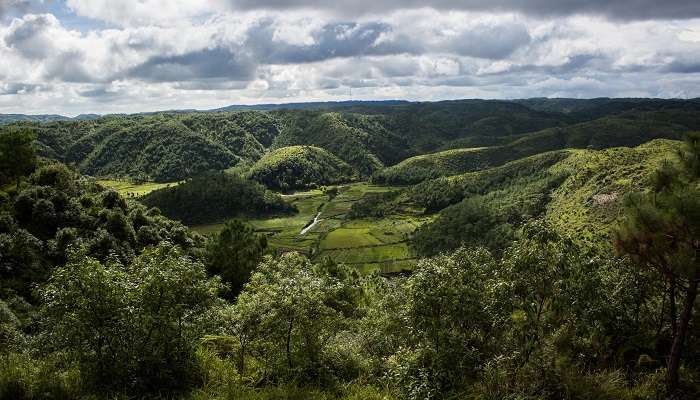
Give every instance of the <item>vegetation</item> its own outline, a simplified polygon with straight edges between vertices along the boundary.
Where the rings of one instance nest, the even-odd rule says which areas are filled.
[[[292,146],[274,150],[264,156],[252,166],[249,172],[250,178],[266,185],[268,188],[285,191],[294,189],[313,188],[325,185],[331,185],[349,181],[353,174],[352,169],[348,164],[321,148],[309,146]]]
[[[231,299],[236,297],[250,278],[251,273],[260,262],[267,247],[267,242],[265,236],[256,234],[250,226],[238,220],[233,220],[226,223],[221,231],[210,237],[207,243],[207,253],[206,265],[210,274],[220,276],[223,282],[228,285],[225,297]]]
[[[432,154],[422,155],[407,159],[396,165],[376,173],[372,180],[379,183],[398,184],[413,184],[430,179],[486,169],[525,157],[550,151],[569,148],[592,149],[601,149],[620,146],[632,147],[658,138],[681,139],[684,133],[694,129],[700,121],[686,114],[676,120],[663,113],[639,112],[606,117],[562,128],[550,128],[518,137],[506,144],[493,147],[448,150]]]
[[[1,160],[19,156],[26,166],[3,174],[0,184],[0,400],[49,398],[70,399],[156,398],[207,399],[662,399],[687,400],[700,397],[700,315],[697,311],[700,136],[691,133],[686,143],[657,137],[675,137],[697,125],[697,102],[634,99],[552,100],[533,99],[513,102],[465,101],[433,103],[346,103],[316,109],[114,116],[88,121],[20,123],[3,128]],[[102,153],[167,140],[155,133],[172,127],[174,149],[201,149],[184,138],[189,134],[231,156],[231,163],[219,163],[203,152],[195,174],[179,156],[130,164]],[[272,182],[318,187],[281,196],[248,177],[264,165],[286,165],[267,175]],[[122,187],[122,194],[80,174],[100,158],[109,177],[129,176],[136,186]],[[73,168],[33,154],[67,156],[79,139],[95,141]],[[169,171],[185,180],[156,190],[149,171]],[[337,183],[354,175],[412,184],[394,187],[363,182]],[[469,143],[468,148],[401,162],[403,158]],[[197,226],[203,237],[160,212]],[[103,134],[111,144],[85,138]]]
[[[545,218],[560,232],[586,242],[592,247],[610,248],[610,228],[621,211],[621,200],[625,194],[650,186],[656,167],[678,147],[677,143],[669,141],[654,141],[633,149],[619,148],[600,150],[572,150],[546,153],[509,163],[501,167],[421,183],[409,190],[410,198],[428,213],[440,211],[434,221],[419,228],[413,236],[412,244],[419,254],[432,255],[464,245],[483,245],[498,253],[513,240],[514,231],[525,222],[534,218]]]
[[[221,172],[211,172],[190,179],[185,182],[173,187],[167,187],[153,191],[139,200],[150,207],[157,207],[168,217],[179,220],[187,224],[199,224],[213,222],[235,217],[283,214],[290,213],[294,211],[280,196],[265,189],[262,185],[244,178],[238,175]]]
[[[6,132],[0,134],[0,184],[4,184],[13,180],[16,182],[16,190],[19,190],[20,181],[23,176],[33,171],[35,167],[36,161],[32,144],[35,138],[31,133],[25,130],[15,129],[11,129]]]
[[[626,204],[626,219],[615,233],[615,244],[618,250],[631,255],[643,267],[656,269],[668,289],[670,320],[672,328],[672,345],[668,359],[668,370],[667,383],[669,393],[674,393],[679,387],[679,372],[681,356],[687,339],[689,327],[695,305],[700,277],[700,262],[698,258],[700,229],[700,134],[688,135],[685,148],[679,152],[680,166],[666,163],[657,172],[652,190],[646,193],[630,195]],[[677,314],[676,297],[679,293],[684,298],[679,315]]]

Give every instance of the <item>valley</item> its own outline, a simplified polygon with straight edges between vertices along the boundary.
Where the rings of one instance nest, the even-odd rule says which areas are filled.
[[[530,99],[509,101],[465,100],[428,103],[395,102],[326,104],[208,112],[187,111],[63,120],[26,118],[0,126],[0,343],[10,348],[0,358],[0,398],[3,382],[34,381],[47,370],[50,382],[61,382],[75,370],[106,387],[115,393],[134,383],[125,396],[177,387],[171,377],[187,376],[185,399],[413,399],[444,398],[611,399],[657,399],[668,371],[680,371],[679,383],[692,399],[700,390],[697,381],[700,337],[692,330],[680,335],[679,299],[693,297],[691,272],[697,273],[700,101],[647,99]],[[669,342],[687,340],[682,369],[667,365]],[[59,351],[28,351],[44,335]],[[77,381],[65,385],[85,394],[94,389]],[[682,324],[693,329],[700,323],[697,313]],[[75,364],[60,364],[67,353]],[[97,364],[108,373],[94,373]]]
[[[297,251],[308,255],[314,260],[320,261],[326,258],[352,266],[364,273],[377,271],[383,273],[394,273],[413,268],[418,258],[409,247],[409,238],[416,228],[433,219],[418,212],[407,212],[380,218],[347,219],[347,215],[354,203],[371,193],[382,193],[402,188],[359,183],[338,186],[338,194],[331,199],[320,190],[303,191],[282,196],[299,210],[297,214],[287,217],[256,219],[247,219],[257,232],[264,233],[272,250],[276,252]],[[223,223],[192,226],[192,230],[204,234],[213,234],[223,227]],[[317,217],[317,224],[310,223]]]

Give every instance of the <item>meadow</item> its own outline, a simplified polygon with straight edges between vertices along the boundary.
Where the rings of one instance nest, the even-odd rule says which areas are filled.
[[[139,197],[144,196],[155,190],[175,186],[181,182],[160,183],[154,182],[135,183],[125,180],[102,179],[96,181],[102,186],[116,190],[121,195],[125,197]]]

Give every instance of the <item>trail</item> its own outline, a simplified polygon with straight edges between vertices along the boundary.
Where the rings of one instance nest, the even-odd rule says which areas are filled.
[[[320,210],[315,217],[312,223],[305,227],[301,230],[300,235],[304,235],[305,234],[314,227],[317,223],[321,221],[319,218],[321,214]]]

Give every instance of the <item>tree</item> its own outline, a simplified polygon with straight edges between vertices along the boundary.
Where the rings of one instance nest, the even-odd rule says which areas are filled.
[[[17,190],[19,187],[21,177],[27,175],[33,171],[36,165],[36,157],[33,142],[35,138],[34,134],[27,130],[12,128],[0,134],[0,170],[0,174],[6,175],[4,179],[15,179]]]
[[[268,256],[257,268],[235,304],[236,326],[232,327],[234,334],[239,339],[240,350],[247,349],[251,355],[255,355],[264,369],[265,379],[273,379],[320,380],[329,368],[323,362],[330,338],[337,335],[342,325],[344,308],[340,296],[347,294],[351,280],[326,274],[330,272],[315,269],[307,258],[296,253],[287,253],[275,259]],[[244,371],[243,353],[239,362],[239,371]]]
[[[80,251],[72,254],[67,265],[56,269],[47,284],[41,291],[43,303],[42,320],[47,332],[49,348],[66,352],[80,367],[82,374],[100,388],[111,388],[139,393],[182,388],[191,383],[195,369],[195,347],[202,334],[202,319],[209,308],[215,304],[219,282],[207,278],[204,266],[183,255],[178,248],[168,244],[162,244],[155,248],[147,250],[127,266],[114,261],[102,263]]]
[[[223,282],[229,285],[229,290],[225,297],[233,299],[242,290],[243,286],[250,278],[251,272],[260,262],[267,247],[267,241],[265,236],[256,234],[251,226],[238,220],[232,220],[227,222],[222,230],[208,241],[207,248],[207,268],[210,273],[221,276]]]
[[[614,234],[614,243],[618,252],[630,255],[637,264],[645,268],[651,268],[659,272],[668,289],[672,343],[667,366],[667,384],[670,394],[677,390],[679,383],[679,370],[684,344],[687,338],[700,279],[700,262],[698,258],[700,231],[700,133],[694,133],[687,136],[684,148],[679,151],[677,164],[666,162],[657,172],[653,189],[646,192],[633,194],[626,199],[624,219]],[[680,316],[676,314],[676,293],[681,293],[685,296],[681,309]]]

